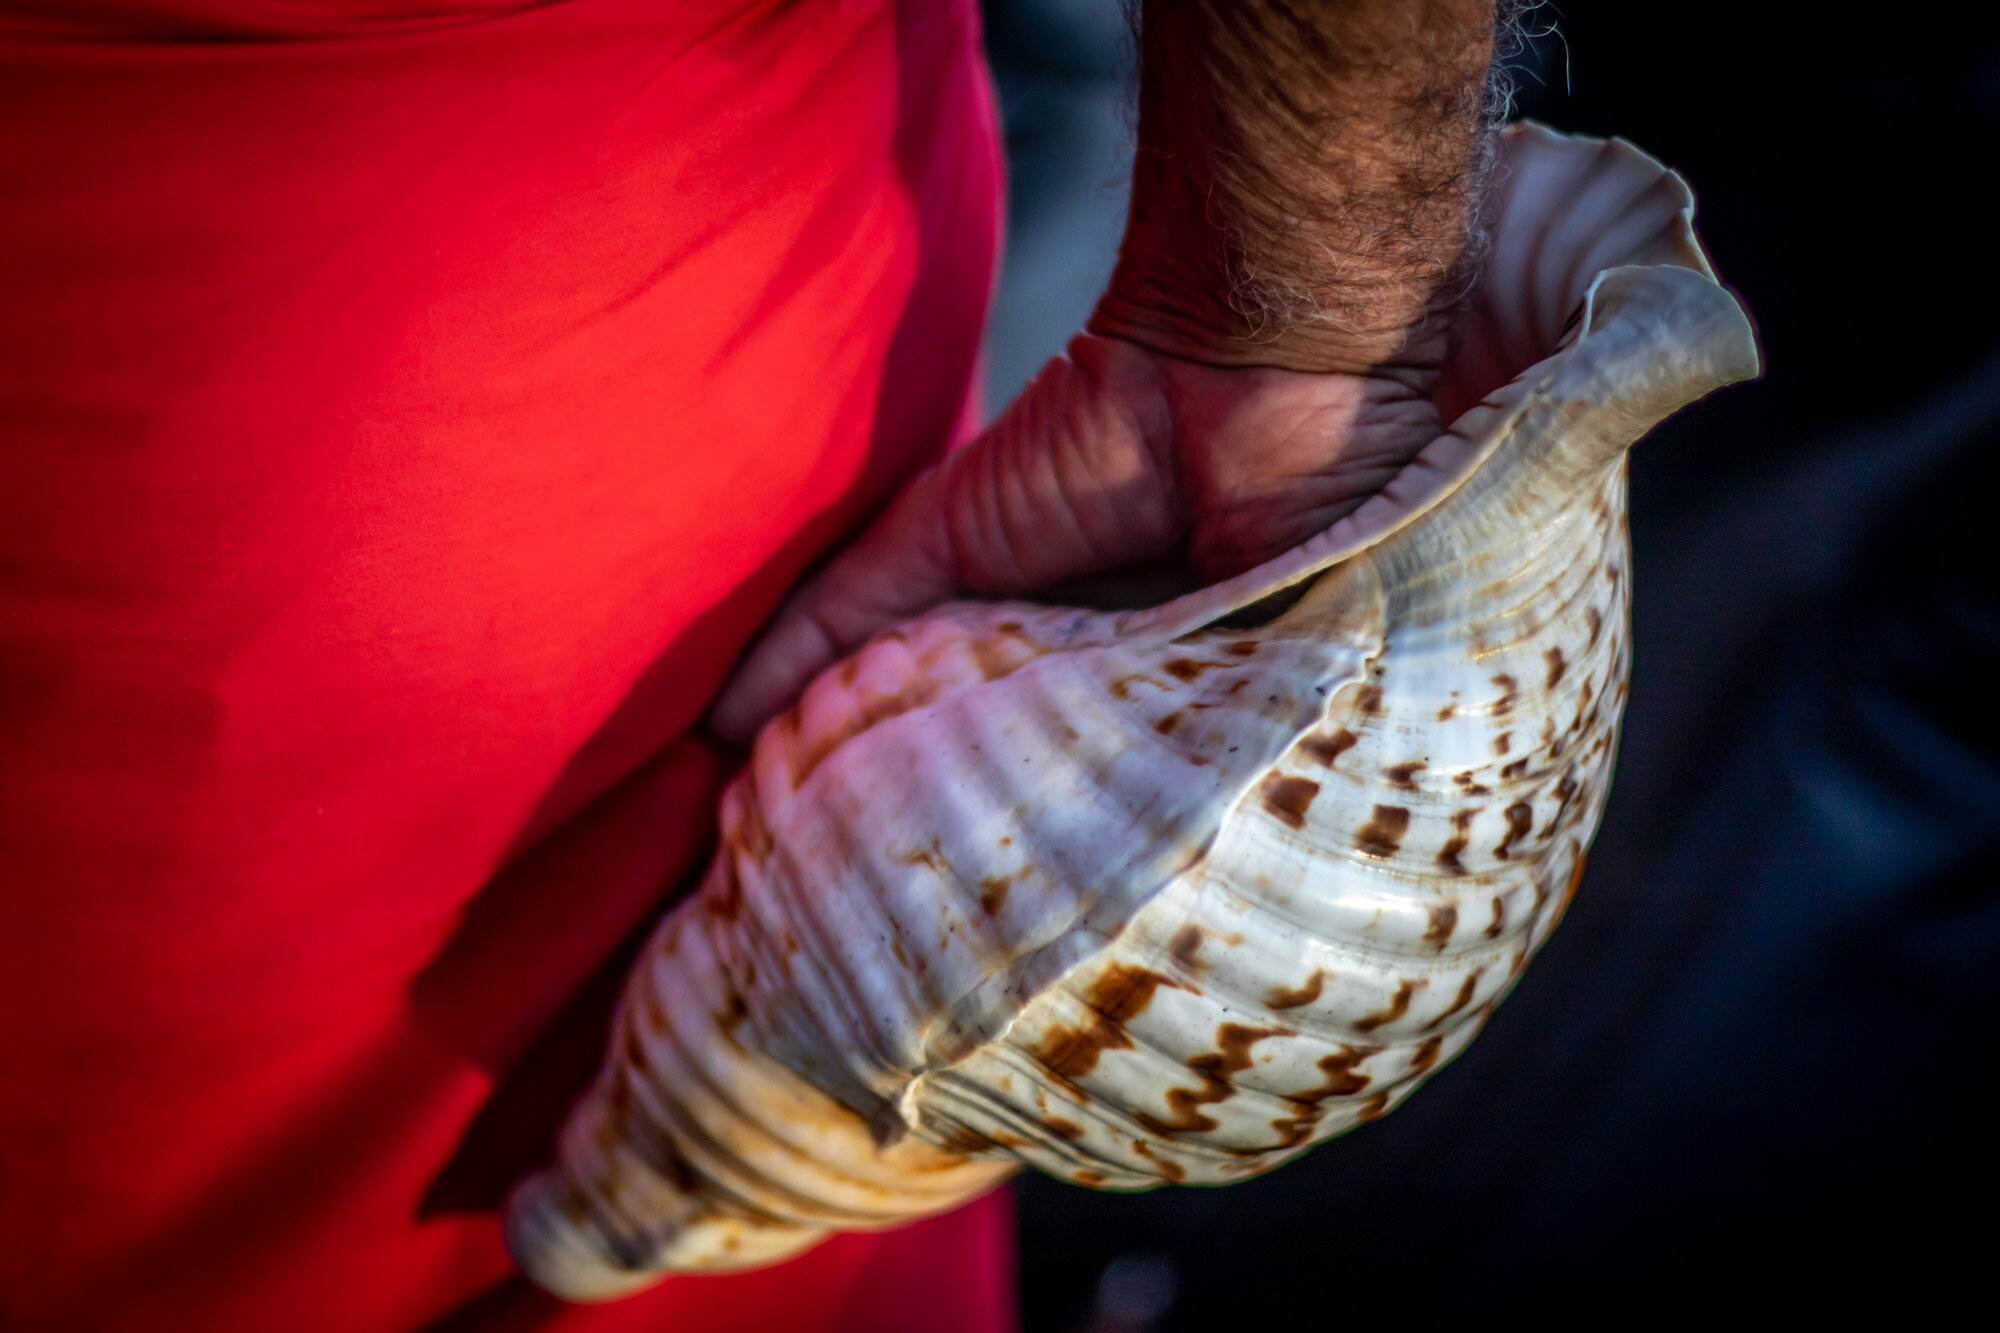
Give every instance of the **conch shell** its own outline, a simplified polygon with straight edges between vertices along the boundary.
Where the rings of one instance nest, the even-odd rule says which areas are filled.
[[[556,1168],[528,1179],[509,1204],[509,1245],[534,1280],[569,1298],[609,1298],[672,1272],[770,1262],[836,1229],[881,1227],[951,1207],[1026,1163],[1080,1184],[1125,1189],[1248,1178],[1390,1108],[1469,1041],[1563,912],[1605,800],[1628,673],[1624,451],[1667,414],[1759,366],[1750,322],[1712,273],[1692,231],[1692,198],[1679,178],[1626,143],[1567,137],[1531,124],[1508,130],[1488,210],[1495,237],[1440,394],[1450,427],[1384,490],[1321,535],[1241,576],[1146,611],[1113,613],[1017,604],[952,604],[881,635],[822,677],[764,733],[722,805],[722,846],[698,894],[667,916],[631,976],[602,1076],[569,1118]]]

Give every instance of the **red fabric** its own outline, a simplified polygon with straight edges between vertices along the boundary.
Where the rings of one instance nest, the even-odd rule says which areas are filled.
[[[554,1121],[596,1061],[624,946],[704,859],[722,760],[686,733],[744,642],[802,567],[962,425],[994,250],[999,166],[970,0],[776,5],[704,0],[481,4],[460,0],[10,0],[0,17],[0,1324],[11,1329],[1001,1329],[1012,1321],[1004,1200],[885,1236],[842,1238],[765,1274],[677,1280],[620,1306],[566,1312],[512,1278],[492,1210],[512,1176],[548,1153]]]

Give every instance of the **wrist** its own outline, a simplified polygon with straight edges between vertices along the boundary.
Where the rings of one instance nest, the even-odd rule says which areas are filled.
[[[1147,0],[1139,35],[1141,62],[1138,139],[1127,225],[1117,268],[1088,328],[1185,360],[1226,367],[1266,366],[1309,373],[1433,378],[1443,358],[1452,311],[1473,265],[1474,199],[1481,171],[1484,88],[1492,40],[1493,0],[1428,0],[1422,7],[1378,0],[1331,6],[1289,6],[1274,0]]]
[[[1337,374],[1390,379],[1428,394],[1444,361],[1452,301],[1386,293],[1372,308],[1381,314],[1375,326],[1356,329],[1327,320],[1292,319],[1281,326],[1212,297],[1218,287],[1183,282],[1174,271],[1122,262],[1086,324],[1088,333],[1122,340],[1177,360],[1226,369],[1262,367],[1312,374]]]
[[[1443,361],[1451,315],[1471,262],[1471,191],[1440,191],[1425,209],[1413,211],[1397,200],[1393,164],[1356,149],[1342,166],[1349,187],[1330,225],[1268,216],[1270,200],[1216,217],[1217,186],[1183,156],[1142,144],[1135,164],[1130,209],[1116,267],[1086,327],[1091,333],[1119,338],[1175,358],[1220,367],[1268,367],[1307,373],[1416,377],[1427,391]]]

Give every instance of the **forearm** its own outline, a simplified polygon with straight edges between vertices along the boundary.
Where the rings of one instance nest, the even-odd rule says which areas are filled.
[[[1422,382],[1442,361],[1449,313],[1468,276],[1474,191],[1482,156],[1482,106],[1493,39],[1494,0],[1145,0],[1142,23],[1139,139],[1130,215],[1117,269],[1089,327],[1174,356],[1220,366],[1263,365],[1296,370],[1388,373]]]

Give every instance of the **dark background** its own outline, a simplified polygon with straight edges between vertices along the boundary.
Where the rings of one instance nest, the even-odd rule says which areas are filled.
[[[1571,915],[1477,1043],[1400,1111],[1249,1185],[1111,1197],[1035,1178],[1018,1186],[1024,1320],[1031,1333],[1331,1324],[1460,1326],[1474,1319],[1851,1312],[1885,1294],[1915,1307],[1986,1293],[1996,1264],[1994,1090],[2000,1083],[2000,595],[1990,551],[2000,422],[2000,290],[1991,178],[2000,167],[2000,18],[1754,3],[1698,7],[1573,0],[1533,12],[1515,66],[1518,110],[1566,130],[1625,136],[1683,172],[1701,197],[1700,227],[1718,269],[1757,317],[1769,372],[1671,421],[1634,453],[1635,669],[1617,785]],[[1009,252],[988,340],[988,398],[997,407],[1083,320],[1109,270],[1122,220],[1130,150],[1129,45],[1115,0],[988,0],[989,45],[1002,95],[1012,175]]]

